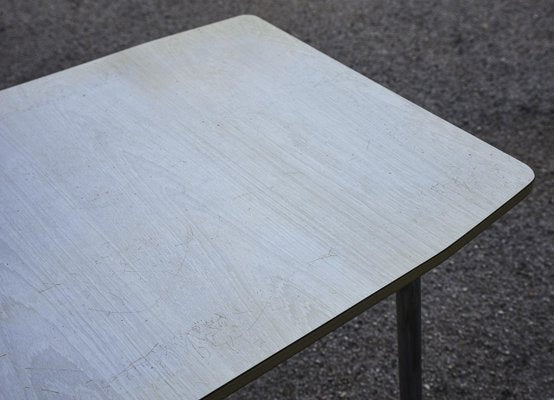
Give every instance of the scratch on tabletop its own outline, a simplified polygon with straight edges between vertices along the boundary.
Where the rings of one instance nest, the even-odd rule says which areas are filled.
[[[328,253],[309,262],[309,264],[313,263],[320,260],[332,257],[336,257],[337,255],[333,250],[333,248],[330,248]]]
[[[53,390],[45,388],[41,388],[41,391],[46,392],[54,393],[58,394],[62,394],[60,392]]]
[[[139,361],[146,360],[148,356],[152,353],[159,344],[160,343],[156,343],[147,353],[133,361],[124,369],[115,375],[111,378],[111,381],[113,381],[119,377],[119,376],[132,368],[136,367],[135,366]]]
[[[38,293],[42,293],[49,290],[53,288],[61,285],[61,283],[55,283],[50,286],[45,288],[46,289],[39,290]]]

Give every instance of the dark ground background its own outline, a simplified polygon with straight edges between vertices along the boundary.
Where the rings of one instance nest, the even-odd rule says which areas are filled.
[[[553,305],[554,215],[553,165],[554,157],[554,1],[359,1],[158,1],[0,0],[0,88],[12,86],[140,43],[244,13],[256,14],[394,91],[529,164],[537,173],[533,194],[454,257],[422,278],[424,346],[424,395],[431,399],[554,399],[554,309]],[[398,396],[394,302],[392,296],[233,395],[231,399],[394,399]]]

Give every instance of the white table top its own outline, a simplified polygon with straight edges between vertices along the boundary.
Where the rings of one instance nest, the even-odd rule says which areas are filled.
[[[87,399],[188,399],[226,394],[278,363],[445,259],[526,194],[534,173],[522,163],[400,97],[256,17],[242,16],[158,40],[0,92],[0,397],[7,399],[43,399],[55,394]]]

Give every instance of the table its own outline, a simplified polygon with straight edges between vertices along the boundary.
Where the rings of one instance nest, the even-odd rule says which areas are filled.
[[[8,399],[76,398],[97,399],[170,399],[221,398],[240,387],[392,293],[397,293],[401,396],[405,399],[421,397],[419,276],[441,263],[528,194],[535,175],[526,165],[395,94],[256,17],[240,16],[142,45],[0,92],[0,381],[1,395]]]

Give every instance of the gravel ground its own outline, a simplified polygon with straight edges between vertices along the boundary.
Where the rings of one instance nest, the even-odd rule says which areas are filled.
[[[0,88],[12,86],[140,43],[243,13],[258,15],[407,98],[531,165],[537,175],[533,194],[455,256],[422,278],[424,349],[424,396],[435,399],[554,399],[553,236],[554,72],[554,4],[553,0],[515,1],[297,1],[158,1],[0,0]],[[394,302],[392,296],[233,395],[231,399],[394,399],[398,397]]]

